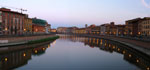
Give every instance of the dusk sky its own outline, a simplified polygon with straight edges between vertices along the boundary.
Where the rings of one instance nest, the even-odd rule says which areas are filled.
[[[0,0],[0,7],[4,6],[7,7],[23,8],[28,10],[29,11],[23,13],[29,14],[30,19],[31,18],[35,17],[47,20],[50,25],[51,23],[52,27],[52,28],[56,28],[60,26],[73,26],[84,27],[85,24],[89,24],[87,25],[94,24],[99,25],[113,21],[117,24],[124,24],[125,22],[125,20],[131,19],[139,17],[150,17],[150,0],[111,0]],[[15,10],[14,8],[13,10]]]

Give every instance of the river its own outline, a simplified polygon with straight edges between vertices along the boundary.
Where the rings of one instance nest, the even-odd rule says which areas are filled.
[[[0,70],[14,69],[17,70],[63,70],[149,70],[150,64],[150,57],[136,50],[122,44],[111,41],[98,38],[93,38],[81,37],[65,35],[61,35],[60,38],[52,42],[48,42],[39,44],[29,45],[23,45],[7,47],[1,47],[0,50]]]

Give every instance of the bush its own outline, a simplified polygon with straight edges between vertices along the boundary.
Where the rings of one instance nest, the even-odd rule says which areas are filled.
[[[44,42],[51,41],[55,40],[59,38],[59,36],[54,36],[56,37],[50,37],[38,40],[30,41],[29,40],[28,44],[32,44]]]

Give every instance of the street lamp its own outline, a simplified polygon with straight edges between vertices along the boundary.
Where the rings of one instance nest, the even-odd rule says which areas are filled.
[[[26,29],[24,29],[24,34],[26,34]]]
[[[131,35],[134,33],[130,32]]]
[[[36,29],[36,33],[38,30],[39,29]]]
[[[124,32],[125,35],[128,33]]]
[[[23,30],[26,31],[26,29]]]
[[[5,28],[5,31],[9,30],[7,29],[9,28]]]
[[[141,35],[141,32],[138,32],[139,35]]]

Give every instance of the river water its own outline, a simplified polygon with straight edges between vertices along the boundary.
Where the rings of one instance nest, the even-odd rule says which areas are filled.
[[[65,35],[61,35],[60,38],[52,42],[49,42],[31,45],[22,45],[18,46],[4,47],[0,48],[0,70],[14,69],[17,70],[63,70],[148,70],[150,66],[150,57],[134,49],[130,48],[127,46],[111,41],[97,38],[93,38],[81,37]]]

